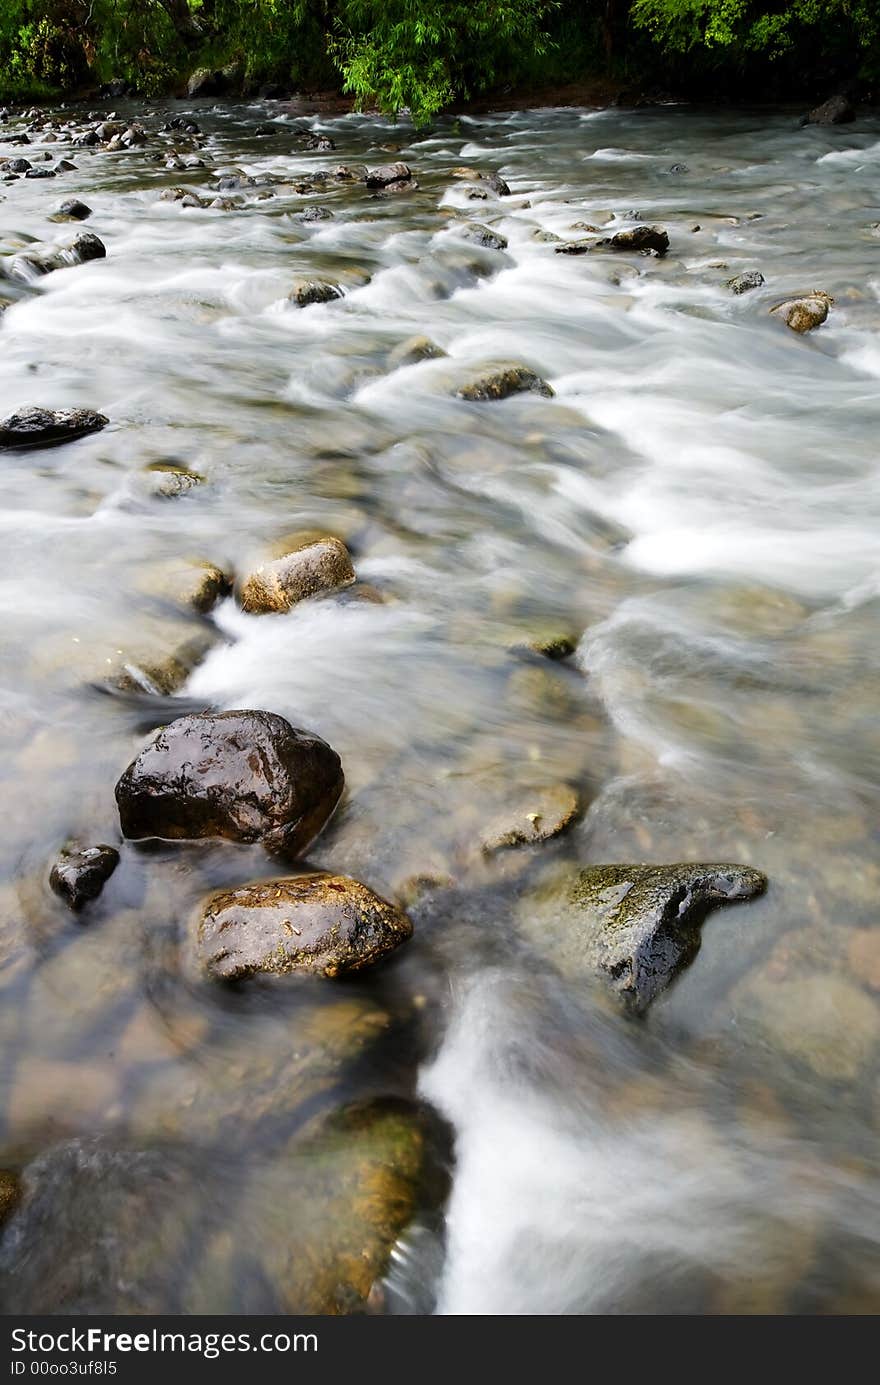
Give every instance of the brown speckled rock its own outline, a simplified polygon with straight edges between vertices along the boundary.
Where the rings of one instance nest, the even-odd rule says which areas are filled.
[[[407,916],[358,881],[342,876],[320,874],[251,884],[218,893],[205,904],[198,930],[199,952],[210,975],[224,979],[236,979],[256,973],[304,972],[331,977],[373,964],[411,936],[412,926]]]
[[[312,596],[334,592],[349,586],[355,581],[355,572],[348,550],[340,540],[326,535],[258,568],[244,579],[238,591],[238,598],[243,611],[256,614],[285,612],[298,602]]]
[[[294,284],[288,296],[289,301],[299,308],[303,308],[313,304],[320,304],[329,302],[342,298],[342,290],[338,285],[325,281],[298,279]]]
[[[820,326],[827,320],[830,308],[834,301],[832,297],[823,291],[814,291],[804,297],[779,304],[769,311],[773,314],[778,314],[789,328],[799,334],[803,334]]]
[[[21,1185],[19,1177],[8,1169],[0,1169],[0,1226],[4,1223],[15,1209],[21,1198]]]
[[[605,243],[613,250],[619,252],[652,252],[662,257],[666,254],[669,248],[669,235],[663,228],[655,226],[639,226],[618,232]]]
[[[552,397],[554,392],[548,384],[527,367],[515,364],[489,368],[457,390],[458,397],[470,401],[486,401],[501,400],[519,392],[532,392],[547,397]]]
[[[99,896],[106,882],[114,872],[120,860],[118,851],[111,846],[103,845],[63,851],[50,872],[50,885],[53,891],[62,898],[71,910],[78,913],[88,903]]]
[[[136,839],[152,837],[179,840],[213,837],[245,842],[261,842],[270,849],[290,854],[303,850],[324,826],[340,797],[345,780],[338,755],[320,737],[292,727],[284,718],[266,711],[238,711],[183,716],[157,732],[126,770],[115,788],[124,836]]]

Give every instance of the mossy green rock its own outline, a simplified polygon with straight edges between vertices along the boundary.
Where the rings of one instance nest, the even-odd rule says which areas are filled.
[[[764,892],[767,877],[753,868],[735,864],[680,863],[672,865],[596,865],[577,872],[554,873],[536,894],[527,897],[523,910],[523,928],[567,975],[596,973],[607,982],[630,1009],[641,1013],[668,986],[678,972],[692,960],[700,946],[700,924],[713,906],[749,899]]]

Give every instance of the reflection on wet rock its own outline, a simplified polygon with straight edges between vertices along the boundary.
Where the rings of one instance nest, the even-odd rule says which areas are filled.
[[[313,875],[242,886],[216,895],[205,905],[199,925],[199,948],[209,973],[220,979],[234,980],[257,973],[278,974],[297,972],[333,977],[371,966],[412,936],[412,924],[401,911],[356,880],[334,875]]]
[[[78,912],[99,896],[105,884],[119,864],[119,853],[113,846],[101,845],[84,848],[65,850],[53,866],[50,875],[50,884],[53,891],[61,897],[72,911]]]
[[[339,756],[319,737],[292,727],[283,717],[263,711],[234,711],[181,717],[157,733],[126,770],[115,787],[123,833],[130,838],[192,839],[210,836],[265,844],[268,848],[294,854],[304,849],[323,827],[341,795],[344,780]]]

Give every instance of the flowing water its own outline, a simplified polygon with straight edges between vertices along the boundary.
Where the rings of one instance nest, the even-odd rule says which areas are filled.
[[[3,753],[0,1165],[34,1170],[40,1196],[9,1228],[0,1255],[7,1300],[16,1310],[58,1307],[273,1312],[297,1217],[285,1212],[315,1162],[298,1133],[351,1100],[422,1098],[449,1123],[436,1148],[452,1179],[442,1214],[428,1197],[395,1251],[379,1301],[388,1311],[460,1313],[858,1311],[877,1307],[880,1275],[878,1182],[880,646],[878,387],[880,372],[880,120],[802,131],[790,114],[543,110],[439,122],[427,135],[356,115],[311,119],[337,152],[305,152],[291,115],[258,138],[266,107],[198,109],[206,167],[173,173],[143,150],[77,154],[65,177],[0,185],[0,249],[71,238],[49,215],[66,195],[85,199],[108,256],[15,289],[0,323],[0,416],[23,404],[101,409],[111,426],[61,449],[3,455],[1,722]],[[412,903],[415,939],[377,972],[341,986],[268,982],[225,991],[201,979],[191,959],[192,911],[209,888],[274,872],[256,847],[124,847],[122,864],[82,923],[47,888],[48,868],[66,840],[119,842],[113,785],[151,727],[185,709],[263,707],[322,734],[343,756],[347,798],[308,858]],[[565,862],[741,860],[768,873],[765,898],[709,917],[698,958],[639,1022],[621,1015],[590,987],[560,975],[528,924],[542,873]],[[238,574],[304,529],[339,535],[380,600],[313,600],[281,616],[246,616],[229,597],[208,618],[183,613],[167,592],[168,561],[203,559]],[[480,833],[534,790],[564,782],[579,792],[582,818],[554,842],[484,858]],[[418,190],[382,198],[346,182],[293,191],[320,168],[402,159],[415,169]],[[172,184],[203,191],[232,167],[289,180],[224,212],[158,200]],[[555,254],[554,243],[637,223],[667,227],[670,255]],[[525,363],[556,392],[477,404],[454,393],[489,362]],[[779,301],[818,287],[836,299],[826,326],[800,338],[768,312]],[[147,670],[183,646],[201,653],[183,687],[164,698]],[[296,276],[337,280],[343,299],[297,311],[286,298]],[[155,495],[155,465],[187,466],[204,481],[175,499]],[[503,173],[512,194],[475,201],[459,167]],[[522,647],[561,630],[578,642],[572,657],[553,662]],[[419,334],[446,354],[400,366],[393,350]],[[504,235],[507,250],[482,249],[459,234],[469,218]],[[736,297],[725,281],[760,269],[765,286]],[[334,215],[307,223],[298,212],[318,203]]]

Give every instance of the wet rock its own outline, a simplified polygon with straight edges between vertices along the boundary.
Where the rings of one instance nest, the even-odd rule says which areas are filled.
[[[20,157],[5,161],[3,167],[6,172],[10,173],[21,174],[26,173],[31,170],[32,166],[30,162],[25,158]]]
[[[554,253],[575,256],[583,255],[589,252],[593,247],[593,242],[581,239],[581,240],[561,243],[555,246]]]
[[[439,1206],[445,1192],[445,1182],[432,1157],[432,1132],[425,1112],[402,1102],[384,1101],[348,1107],[307,1132],[293,1145],[287,1158],[296,1160],[295,1197],[285,1199],[285,1224],[289,1229],[281,1258],[277,1239],[264,1270],[277,1287],[280,1311],[291,1314],[339,1315],[369,1311],[373,1288],[387,1269],[395,1244],[421,1205]]]
[[[305,849],[326,823],[340,797],[345,780],[338,755],[321,738],[291,726],[283,717],[263,711],[240,710],[181,717],[156,733],[127,769],[115,788],[124,836],[136,839],[151,837],[179,840],[209,837],[264,844],[268,849],[292,854]]]
[[[407,916],[358,881],[342,876],[324,874],[260,882],[217,893],[206,903],[198,928],[199,953],[208,972],[218,979],[235,980],[257,973],[282,974],[297,972],[333,977],[372,965],[412,936],[412,926]]]
[[[167,463],[156,463],[145,469],[148,491],[159,499],[172,499],[187,493],[203,483],[205,478],[183,466]]]
[[[820,326],[826,321],[834,299],[828,294],[817,290],[799,299],[789,300],[776,306],[769,311],[773,314],[778,314],[790,329],[802,335]]]
[[[411,181],[413,176],[410,167],[402,161],[366,170],[366,186],[371,189],[386,188],[392,185]]]
[[[764,276],[759,271],[750,271],[737,276],[727,281],[727,287],[736,295],[740,295],[762,286],[765,282]]]
[[[109,422],[108,417],[89,409],[63,410],[49,410],[37,407],[30,407],[18,411],[0,422],[0,449],[13,450],[29,448],[57,446],[103,429]]]
[[[313,205],[303,208],[297,215],[297,219],[303,223],[308,224],[326,220],[333,219],[333,214],[330,209],[319,205]]]
[[[510,365],[489,369],[458,389],[456,393],[460,398],[471,401],[501,400],[519,392],[532,392],[547,397],[552,397],[554,392],[548,384],[527,367],[520,365]]]
[[[856,110],[849,98],[843,94],[838,94],[833,96],[801,118],[801,126],[812,124],[826,126],[853,122],[856,117]]]
[[[555,661],[563,660],[575,652],[579,637],[573,631],[549,629],[513,645],[513,652],[524,652],[533,653]]]
[[[320,304],[330,302],[342,298],[343,294],[339,285],[326,281],[298,279],[287,298],[297,307],[301,308],[314,304]]]
[[[12,268],[13,272],[25,278],[31,278],[44,275],[59,269],[106,257],[106,247],[97,236],[89,232],[83,232],[67,245],[55,248],[36,249],[17,255],[13,261]]]
[[[55,170],[50,168],[43,167],[41,168],[31,168],[26,172],[25,177],[29,179],[48,179],[57,176]]]
[[[255,614],[285,612],[298,602],[313,596],[335,592],[354,583],[356,576],[347,547],[334,537],[326,535],[258,568],[244,579],[238,591],[238,599],[243,610]]]
[[[146,693],[152,696],[169,696],[179,691],[216,639],[216,635],[201,629],[198,634],[182,642],[170,652],[136,648],[120,649],[106,659],[106,668],[97,669],[90,680],[97,686],[124,693]]]
[[[484,248],[499,251],[507,250],[508,242],[505,237],[491,230],[480,223],[469,222],[464,225],[455,228],[456,233],[460,238]]]
[[[173,559],[147,572],[139,583],[140,589],[151,595],[202,614],[210,612],[218,602],[231,591],[231,583],[227,574],[213,563],[183,559]]]
[[[418,335],[409,338],[401,343],[390,352],[388,362],[390,368],[395,369],[414,364],[423,360],[443,357],[447,354],[427,337]]]
[[[669,248],[669,235],[663,228],[655,226],[638,226],[618,232],[609,239],[599,243],[617,252],[634,252],[647,253],[652,252],[661,257],[665,255]]]
[[[735,988],[731,998],[740,1031],[757,1036],[779,1053],[810,1069],[818,1077],[829,1082],[854,1082],[869,1063],[880,1036],[880,1010],[874,1000],[855,985],[839,976],[822,972],[794,979],[777,981],[765,973],[748,977]]]
[[[70,263],[84,263],[106,257],[106,247],[96,234],[89,232],[84,232],[75,238],[62,252],[68,258]]]
[[[507,810],[485,829],[482,835],[481,847],[484,853],[490,854],[502,849],[544,842],[558,835],[574,822],[580,807],[577,793],[568,785],[560,784],[532,790],[525,794],[522,803],[512,810]]]
[[[57,215],[79,221],[87,219],[92,213],[92,209],[78,199],[68,199],[58,207]]]
[[[465,166],[453,170],[453,176],[484,185],[500,196],[510,195],[510,188],[504,179],[496,171],[482,172],[476,169]],[[478,191],[485,191],[481,187]]]
[[[682,863],[673,865],[595,865],[573,875],[566,867],[526,900],[522,926],[565,974],[599,974],[632,1012],[641,1013],[694,957],[700,946],[700,925],[713,906],[754,898],[767,888],[764,874],[743,865]]]
[[[7,1169],[0,1169],[0,1227],[6,1222],[21,1200],[22,1191],[21,1182],[17,1174]]]
[[[61,897],[72,911],[78,912],[99,896],[105,884],[117,867],[120,859],[119,852],[111,846],[103,845],[64,851],[52,868],[49,879],[52,890]]]

